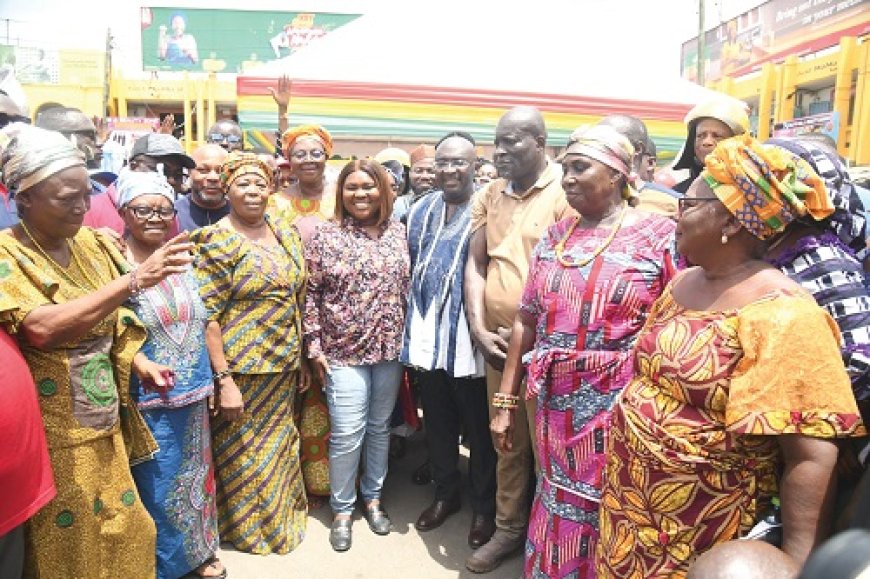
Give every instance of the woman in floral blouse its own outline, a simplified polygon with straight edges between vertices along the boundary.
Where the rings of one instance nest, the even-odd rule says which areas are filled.
[[[409,258],[404,226],[391,218],[393,196],[385,170],[375,161],[361,160],[348,163],[340,173],[336,188],[335,219],[319,226],[306,246],[306,256],[310,274],[304,312],[304,336],[307,356],[325,384],[332,429],[329,452],[331,497],[330,503],[335,516],[329,541],[337,552],[351,547],[351,517],[356,499],[355,481],[364,448],[365,457],[360,484],[368,524],[375,533],[386,536],[390,530],[390,521],[380,504],[380,492],[387,470],[389,438],[389,422],[403,370],[399,362],[409,277]]]

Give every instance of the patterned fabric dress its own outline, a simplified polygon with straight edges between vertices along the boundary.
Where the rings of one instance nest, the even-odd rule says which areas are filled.
[[[302,243],[293,227],[274,224],[267,216],[267,221],[280,244],[274,247],[261,246],[218,224],[197,230],[190,237],[197,244],[195,270],[209,317],[222,327],[225,355],[244,400],[244,413],[240,419],[230,422],[219,416],[211,423],[217,487],[218,524],[221,540],[229,541],[240,551],[259,554],[289,552],[302,541],[306,529],[307,504],[299,461],[299,436],[293,421],[293,397],[296,389],[301,340],[301,310],[306,276]]]
[[[294,417],[301,440],[301,462],[307,495],[329,496],[329,479],[328,446],[330,432],[329,417],[324,388],[320,387],[312,387],[303,393],[297,393],[294,404]],[[295,225],[305,245],[309,241],[317,226],[327,220],[331,219],[334,213],[335,195],[331,188],[326,188],[321,200],[303,199],[276,193],[270,197],[267,211],[274,217]]]
[[[161,448],[155,459],[133,467],[133,475],[143,502],[157,525],[157,578],[173,579],[183,576],[212,558],[218,546],[215,488],[207,398],[213,391],[212,370],[205,346],[206,311],[199,294],[199,288],[192,272],[171,276],[157,285],[144,291],[132,300],[132,307],[148,330],[148,339],[141,350],[149,359],[172,369],[175,374],[175,387],[166,393],[146,392],[135,375],[131,381],[131,393]]]
[[[121,308],[103,320],[79,340],[45,351],[32,347],[20,336],[21,324],[29,313],[40,306],[65,303],[89,294],[120,276],[126,266],[123,258],[109,242],[95,236],[88,228],[82,228],[69,244],[77,257],[62,272],[41,254],[20,245],[11,235],[0,234],[0,323],[17,338],[37,388],[58,495],[27,522],[25,575],[36,577],[80,577],[85,578],[153,577],[155,573],[155,525],[140,500],[131,473],[118,409],[124,409],[124,418],[130,418],[129,393],[117,389],[117,384],[128,384],[131,361],[145,339],[145,331],[129,311]]]
[[[601,540],[595,557],[600,576],[644,579],[650,577],[684,577],[694,558],[718,543],[737,538],[749,530],[777,492],[777,474],[781,461],[776,435],[797,433],[824,438],[859,435],[864,431],[838,351],[836,325],[808,296],[776,291],[736,311],[690,311],[678,305],[668,289],[655,306],[637,344],[634,361],[636,375],[617,402],[614,412],[600,512]]]
[[[529,524],[525,567],[526,577],[572,578],[594,578],[593,556],[598,536],[598,505],[610,411],[616,396],[631,378],[630,351],[652,305],[674,273],[669,251],[675,226],[670,219],[650,215],[632,225],[622,227],[604,252],[584,267],[565,267],[556,259],[555,247],[576,220],[572,217],[552,225],[534,251],[520,309],[536,318],[536,343],[529,356],[528,395],[537,397],[535,433],[540,462],[539,478]],[[575,262],[593,253],[606,239],[610,231],[575,229],[566,245],[565,258]]]

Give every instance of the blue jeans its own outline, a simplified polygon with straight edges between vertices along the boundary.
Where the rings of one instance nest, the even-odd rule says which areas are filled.
[[[370,365],[348,366],[332,366],[326,382],[326,393],[331,425],[329,448],[330,504],[334,514],[348,515],[353,512],[356,499],[356,476],[359,470],[361,456],[364,450],[364,466],[360,482],[360,491],[364,502],[380,499],[380,492],[387,473],[389,444],[390,418],[397,396],[402,374],[402,365],[397,361],[388,361]]]

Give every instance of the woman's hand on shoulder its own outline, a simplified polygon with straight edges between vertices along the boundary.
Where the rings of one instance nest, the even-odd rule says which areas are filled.
[[[156,251],[136,269],[136,279],[140,288],[146,289],[155,285],[172,274],[183,273],[192,262],[193,258],[191,253],[194,246],[189,240],[187,232],[183,232],[169,240],[166,244]]]

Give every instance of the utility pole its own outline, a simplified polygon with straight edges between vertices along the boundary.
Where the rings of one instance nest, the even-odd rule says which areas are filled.
[[[698,51],[697,56],[697,81],[699,85],[704,86],[705,82],[705,77],[704,73],[705,65],[705,59],[704,55],[705,49],[705,38],[706,34],[705,27],[705,0],[699,0],[699,5],[698,10],[699,14],[697,47]]]
[[[104,63],[103,105],[102,110],[103,117],[107,116],[109,113],[110,89],[112,77],[112,62],[111,53],[113,46],[113,41],[110,29],[107,29],[105,48]]]

